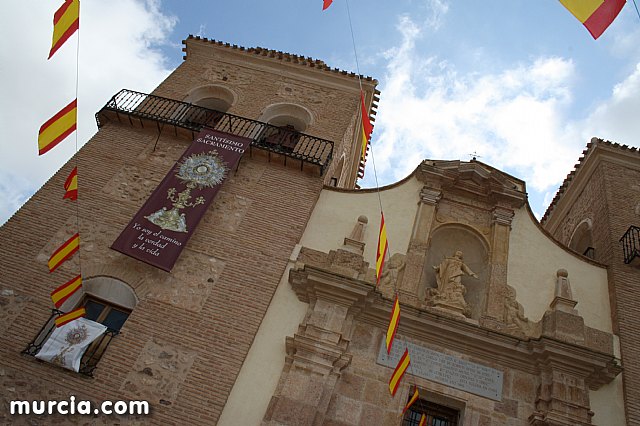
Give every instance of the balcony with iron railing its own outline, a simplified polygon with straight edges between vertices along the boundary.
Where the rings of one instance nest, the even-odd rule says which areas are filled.
[[[640,266],[640,227],[635,226],[631,225],[625,233],[621,238],[620,241],[623,247],[624,260],[625,264],[630,264],[636,266]]]
[[[307,166],[317,167],[321,176],[332,159],[334,142],[295,131],[292,127],[278,127],[266,123],[163,97],[123,89],[112,97],[108,102],[95,116],[99,128],[109,121],[126,122],[134,126],[147,127],[152,126],[161,132],[168,127],[173,129],[176,135],[186,132],[192,136],[204,127],[252,139],[249,153],[253,156],[254,150],[262,151],[271,160],[273,156],[284,159],[285,164],[294,160],[303,169]]]
[[[88,376],[93,377],[94,372],[97,367],[98,362],[114,337],[118,335],[119,331],[108,328],[103,335],[97,338],[86,350],[81,359],[78,373]],[[53,309],[51,315],[44,325],[36,335],[36,336],[27,346],[22,352],[23,354],[35,357],[40,351],[53,332],[56,326],[54,320],[64,313],[61,310]]]

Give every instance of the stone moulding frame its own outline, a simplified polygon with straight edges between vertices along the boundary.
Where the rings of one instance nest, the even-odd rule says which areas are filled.
[[[537,377],[538,388],[536,392],[535,411],[529,413],[529,424],[588,425],[593,414],[589,407],[588,392],[613,381],[622,370],[613,352],[613,339],[597,348],[569,343],[543,334],[537,338],[518,337],[495,331],[467,321],[443,316],[429,311],[404,304],[397,338],[455,353],[496,369],[517,371]],[[325,385],[325,393],[331,394],[342,373],[352,360],[349,345],[355,325],[360,323],[383,330],[387,327],[393,302],[383,297],[370,282],[333,272],[329,268],[313,266],[299,262],[290,272],[289,281],[299,300],[309,304],[309,311],[294,338],[287,338],[287,362],[277,392],[284,392],[291,364],[297,362],[299,369],[311,364],[326,363],[324,371],[332,376],[331,385]],[[325,413],[316,412],[314,419],[324,418]],[[328,342],[332,342],[329,358],[326,351]],[[328,400],[331,396],[325,395],[323,399]],[[323,318],[319,322],[313,318]],[[294,345],[295,340],[302,345]],[[570,387],[572,392],[564,392]]]

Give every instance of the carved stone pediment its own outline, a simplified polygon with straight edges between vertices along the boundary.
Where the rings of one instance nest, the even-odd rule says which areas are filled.
[[[476,160],[468,162],[457,161],[425,160],[419,167],[417,175],[418,179],[429,186],[445,190],[453,190],[457,192],[464,192],[472,195],[490,199],[494,203],[503,203],[512,207],[519,207],[523,205],[526,199],[526,192],[524,182]]]

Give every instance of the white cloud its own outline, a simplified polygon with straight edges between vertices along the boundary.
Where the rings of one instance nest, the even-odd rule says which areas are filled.
[[[612,89],[611,97],[596,108],[589,117],[585,120],[582,135],[598,136],[618,143],[636,146],[640,146],[640,120],[638,120],[638,111],[640,111],[640,62],[630,75]]]
[[[46,60],[51,43],[53,14],[59,3],[25,1],[6,3],[0,20],[5,44],[0,50],[3,77],[0,83],[3,95],[0,101],[0,135],[0,167],[3,179],[13,179],[10,192],[22,195],[16,198],[8,194],[9,184],[0,186],[0,224],[6,220],[21,197],[40,187],[61,165],[75,153],[75,133],[44,156],[37,156],[37,137],[39,126],[75,97],[77,40],[80,40],[78,136],[80,146],[97,131],[94,115],[118,89],[127,88],[142,91],[151,91],[170,72],[158,47],[165,43],[176,22],[175,18],[162,14],[158,0],[114,0],[107,2],[82,2],[80,30],[50,60]]]
[[[443,0],[427,0],[426,5],[429,12],[426,23],[425,24],[432,29],[437,30],[441,27],[443,23],[444,17],[447,13],[449,9],[449,5],[447,1]]]
[[[539,200],[533,211],[544,211],[549,199],[544,193],[553,193],[576,162],[581,151],[592,136],[597,135],[623,143],[638,144],[638,139],[630,140],[640,133],[640,120],[634,117],[640,108],[640,66],[627,78],[613,89],[611,97],[587,117],[571,121],[572,92],[578,75],[572,59],[557,57],[538,57],[492,74],[460,74],[455,65],[434,57],[421,57],[415,48],[416,40],[422,36],[420,28],[406,15],[399,19],[398,30],[402,36],[402,44],[384,53],[388,63],[381,90],[382,97],[377,117],[374,138],[377,171],[381,184],[395,181],[407,175],[425,158],[469,160],[471,153],[477,152],[483,161],[525,180],[529,191]],[[374,186],[373,173],[369,170],[363,186]]]

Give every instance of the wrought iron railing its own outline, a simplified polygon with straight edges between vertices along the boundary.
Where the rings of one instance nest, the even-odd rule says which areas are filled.
[[[97,125],[101,127],[106,116],[105,112],[113,112],[119,120],[126,118],[133,124],[133,119],[138,120],[142,124],[144,120],[151,120],[163,124],[167,124],[191,130],[197,132],[206,127],[252,139],[251,146],[309,163],[318,165],[322,174],[330,162],[333,154],[333,142],[312,136],[290,129],[271,125],[259,121],[246,118],[163,97],[123,89],[112,97],[109,101],[96,115]]]
[[[627,264],[631,263],[636,257],[640,258],[640,227],[635,226],[631,225],[625,233],[620,240],[623,246],[624,261],[626,265]]]
[[[83,356],[80,363],[79,373],[92,377],[94,372],[97,367],[98,362],[114,337],[118,335],[119,331],[107,328],[105,332],[101,337],[97,339],[88,347]],[[52,314],[34,338],[21,353],[33,356],[36,356],[55,329],[55,318],[63,314],[61,310],[52,309]]]

